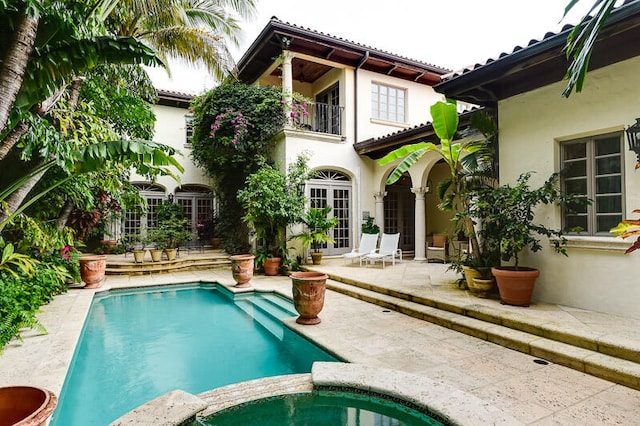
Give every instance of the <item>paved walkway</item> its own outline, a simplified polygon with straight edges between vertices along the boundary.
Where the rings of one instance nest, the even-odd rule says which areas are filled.
[[[537,364],[533,357],[331,291],[327,295],[321,324],[314,326],[299,326],[291,319],[286,323],[347,361],[399,370],[428,377],[471,393],[505,410],[524,423],[540,425],[640,425],[640,392],[562,366]],[[49,331],[48,335],[27,334],[23,344],[10,344],[0,358],[0,385],[25,384],[44,386],[59,394],[94,290],[71,290],[44,307],[40,320]],[[453,300],[464,298],[471,304],[480,304],[513,311],[513,315],[541,316],[552,321],[566,322],[570,327],[587,327],[595,332],[628,335],[630,340],[637,338],[638,321],[550,305],[533,305],[529,308],[503,307],[497,301],[473,298],[456,289],[452,281],[456,278],[441,265],[408,262],[384,269],[343,266],[340,259],[323,261],[321,269],[392,288],[419,293],[428,293]],[[213,281],[228,285],[232,284],[230,271],[211,270],[130,277],[108,277],[106,285],[113,288],[199,281]],[[290,280],[285,277],[257,277],[253,281],[254,288],[262,290],[274,290],[290,296]]]

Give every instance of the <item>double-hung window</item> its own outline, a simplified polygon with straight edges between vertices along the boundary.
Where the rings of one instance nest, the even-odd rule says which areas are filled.
[[[377,119],[401,123],[405,123],[406,95],[406,89],[399,88],[376,83],[372,83],[371,100],[372,118]]]
[[[562,178],[563,189],[566,193],[575,194],[582,194],[591,201],[591,205],[575,205],[571,206],[563,212],[563,229],[568,230],[579,228],[581,235],[609,235],[609,229],[617,225],[622,219],[624,206],[623,201],[623,163],[622,150],[623,138],[622,133],[614,133],[565,142],[561,144]]]

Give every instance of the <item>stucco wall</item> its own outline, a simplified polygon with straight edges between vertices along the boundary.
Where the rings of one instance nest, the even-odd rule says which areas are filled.
[[[636,58],[588,74],[585,90],[566,99],[560,97],[565,83],[559,82],[525,94],[517,95],[499,103],[500,177],[501,183],[513,183],[522,172],[536,171],[531,180],[532,185],[539,185],[552,173],[559,170],[559,142],[581,137],[622,130],[640,115],[640,60]],[[640,253],[624,254],[624,248],[629,245],[610,237],[580,237],[571,239],[567,258],[558,254],[546,243],[542,252],[525,254],[521,263],[542,270],[534,294],[535,300],[640,318],[640,282],[637,275]],[[625,168],[624,183],[627,215],[631,216],[631,210],[640,208],[640,171],[634,172],[635,153],[628,151],[626,141],[623,150]],[[555,227],[560,227],[561,219],[559,208],[554,206],[539,210],[537,219]],[[600,246],[594,249],[586,246]]]
[[[155,131],[153,140],[157,142],[171,146],[175,148],[183,154],[175,156],[184,169],[184,173],[180,174],[174,169],[181,179],[181,184],[197,184],[211,187],[212,182],[206,175],[205,171],[197,167],[190,158],[191,149],[185,147],[186,139],[185,118],[188,112],[187,109],[158,105],[154,105],[153,109],[156,116]],[[167,176],[160,176],[157,180],[158,184],[168,189],[167,192],[174,193],[179,184],[172,178]],[[146,181],[143,177],[133,174],[130,181],[137,182]]]

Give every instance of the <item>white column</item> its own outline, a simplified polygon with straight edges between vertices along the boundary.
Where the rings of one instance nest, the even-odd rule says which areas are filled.
[[[381,192],[374,193],[375,203],[375,223],[379,226],[381,234],[384,231],[384,198],[387,194],[386,190]]]
[[[286,105],[287,117],[287,127],[292,127],[291,117],[289,113],[291,110],[292,103],[293,85],[292,66],[293,52],[286,50],[283,51],[282,74],[282,89],[284,101]]]
[[[425,195],[428,189],[424,187],[418,187],[414,188],[411,188],[411,192],[415,194],[415,252],[414,261],[427,261],[426,254],[426,212]]]

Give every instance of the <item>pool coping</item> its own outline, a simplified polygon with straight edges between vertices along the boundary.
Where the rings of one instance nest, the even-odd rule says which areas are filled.
[[[378,397],[383,397],[430,415],[446,424],[469,426],[480,424],[505,425],[519,425],[523,424],[503,410],[475,396],[449,385],[420,376],[395,370],[358,364],[334,362],[314,362],[311,374],[298,374],[270,377],[238,383],[218,388],[195,395],[188,394],[192,404],[190,413],[192,421],[200,417],[205,417],[236,406],[267,398],[293,394],[310,393],[316,390],[339,388],[341,390],[354,391]],[[144,417],[137,417],[141,413],[154,413],[155,419],[162,419],[162,425],[173,426],[185,424],[185,405],[179,410],[175,409],[174,400],[168,394],[147,403],[117,420],[110,426],[119,426],[132,424]]]

